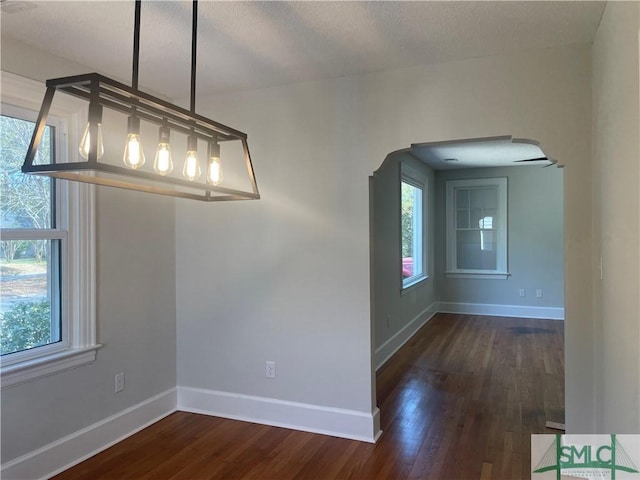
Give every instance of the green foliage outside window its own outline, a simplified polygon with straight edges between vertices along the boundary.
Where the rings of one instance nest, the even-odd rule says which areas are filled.
[[[414,223],[413,219],[414,215],[414,191],[415,187],[404,182],[401,182],[401,211],[402,245],[402,258],[413,257],[413,227]]]
[[[50,308],[48,299],[43,301],[25,302],[21,302],[17,304],[10,310],[0,314],[0,354],[11,353],[28,349],[47,344],[51,342]]]

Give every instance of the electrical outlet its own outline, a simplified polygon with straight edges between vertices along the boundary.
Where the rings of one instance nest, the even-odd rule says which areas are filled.
[[[519,297],[524,297],[526,296],[526,292],[525,289],[519,289]]]
[[[543,298],[543,290],[541,289],[537,289],[536,292],[536,297],[539,298]]]
[[[122,392],[125,388],[125,376],[122,372],[115,375],[115,393],[117,393]]]
[[[275,379],[276,377],[276,366],[275,362],[271,361],[266,361],[266,377],[268,378]]]

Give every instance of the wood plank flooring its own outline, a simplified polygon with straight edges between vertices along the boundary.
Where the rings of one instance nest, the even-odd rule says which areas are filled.
[[[133,436],[57,476],[56,480],[104,480],[125,479],[146,480],[315,479],[319,480],[350,479],[402,480],[407,479],[508,479],[517,480],[530,478],[530,433],[556,433],[545,428],[546,420],[564,423],[564,356],[563,323],[559,321],[437,314],[377,372],[377,395],[383,434],[376,445],[331,437],[182,412],[177,412]]]

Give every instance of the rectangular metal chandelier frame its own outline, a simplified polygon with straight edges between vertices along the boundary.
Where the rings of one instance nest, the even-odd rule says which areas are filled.
[[[46,80],[47,88],[22,170],[24,173],[37,174],[70,180],[210,202],[219,201],[260,199],[248,146],[246,134],[99,74],[90,73],[81,75]],[[251,184],[251,192],[238,190],[151,173],[99,162],[97,149],[98,125],[101,121],[101,108],[95,106],[100,106],[142,119],[157,126],[168,126],[171,130],[189,135],[194,135],[199,139],[209,142],[241,141],[247,173]],[[34,165],[33,161],[43,135],[54,95],[58,90],[82,99],[89,101],[89,127],[91,147],[87,161]],[[100,172],[111,176],[99,176]],[[176,190],[180,187],[190,191]],[[192,193],[193,189],[203,193]]]

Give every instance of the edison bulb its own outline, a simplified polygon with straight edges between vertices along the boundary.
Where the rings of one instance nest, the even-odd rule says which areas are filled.
[[[223,173],[220,158],[216,157],[210,157],[207,172],[207,183],[215,186],[221,183],[223,179]]]
[[[153,167],[155,172],[160,175],[169,175],[173,170],[172,154],[170,143],[170,130],[168,126],[164,125],[159,128],[159,138]]]
[[[129,133],[127,139],[123,160],[126,166],[133,169],[137,169],[143,166],[145,162],[145,158],[139,134],[133,133]]]
[[[190,181],[194,181],[198,179],[201,175],[201,171],[198,158],[197,151],[193,150],[188,151],[186,156],[183,170],[183,174],[184,178]]]
[[[88,159],[91,148],[90,129],[90,123],[88,123],[83,134],[79,147],[79,152],[82,158]],[[97,159],[100,159],[104,154],[104,146],[103,141],[101,124],[98,122],[97,149]]]
[[[197,152],[198,144],[198,138],[193,132],[187,137],[187,153],[184,164],[183,173],[184,178],[190,181],[197,180],[201,175],[201,171]]]
[[[154,164],[154,171],[161,175],[166,175],[170,174],[173,170],[173,166],[171,150],[169,143],[159,143],[157,149]]]

